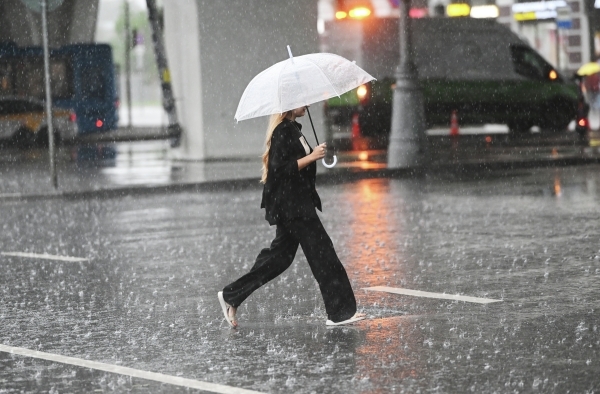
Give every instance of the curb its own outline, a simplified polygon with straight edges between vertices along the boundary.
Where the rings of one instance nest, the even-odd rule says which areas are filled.
[[[394,169],[359,170],[350,168],[338,169],[333,171],[317,174],[317,182],[329,184],[336,184],[350,182],[363,179],[388,178],[393,179],[403,179],[421,177],[433,172],[437,174],[472,174],[476,175],[502,170],[508,170],[551,167],[558,167],[599,164],[600,157],[568,157],[564,158],[524,160],[519,161],[477,162],[455,163],[436,163],[421,167]],[[196,182],[192,183],[161,185],[139,185],[91,190],[50,192],[36,194],[0,193],[0,201],[54,199],[60,199],[73,200],[99,198],[104,199],[155,194],[186,192],[217,192],[224,191],[228,192],[260,188],[259,177]]]

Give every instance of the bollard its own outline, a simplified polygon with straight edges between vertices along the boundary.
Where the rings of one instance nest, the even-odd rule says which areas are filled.
[[[450,136],[458,136],[459,134],[459,128],[457,112],[456,110],[453,110],[451,114],[451,119]]]
[[[457,153],[458,146],[459,128],[458,118],[457,114],[457,110],[453,110],[451,114],[451,120],[450,135],[452,150],[454,155],[458,154]]]
[[[351,129],[352,137],[351,139],[352,143],[352,149],[355,151],[367,150],[368,146],[366,139],[363,137],[359,121],[359,113],[354,113],[352,117]]]

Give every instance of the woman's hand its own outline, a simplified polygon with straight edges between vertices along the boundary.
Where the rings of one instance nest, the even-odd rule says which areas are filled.
[[[322,143],[314,148],[313,152],[309,155],[312,157],[313,161],[317,161],[320,159],[324,158],[326,153],[326,143]]]
[[[316,161],[325,157],[326,147],[326,143],[316,146],[313,151],[308,155],[298,160],[298,169],[301,170],[307,166],[311,163]]]

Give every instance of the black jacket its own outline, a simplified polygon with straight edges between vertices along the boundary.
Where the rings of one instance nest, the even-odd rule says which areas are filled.
[[[265,208],[265,219],[272,225],[289,221],[295,218],[304,217],[308,218],[317,216],[315,208],[322,210],[320,198],[315,190],[316,162],[311,163],[302,170],[298,170],[297,160],[308,155],[301,140],[304,139],[310,154],[312,150],[300,130],[303,125],[285,118],[275,129],[271,138],[267,179],[263,189],[261,208]]]

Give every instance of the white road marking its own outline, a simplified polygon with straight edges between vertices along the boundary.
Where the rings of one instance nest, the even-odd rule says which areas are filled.
[[[77,262],[88,261],[88,259],[84,258],[66,256],[62,256],[45,254],[26,253],[22,252],[1,252],[0,254],[6,256],[21,257],[32,258],[52,260],[72,262]]]
[[[0,198],[17,198],[22,196],[22,194],[20,193],[0,193]]]
[[[416,290],[407,289],[399,288],[395,288],[383,286],[377,286],[375,287],[363,288],[363,290],[374,291],[386,292],[390,293],[414,296],[421,297],[454,300],[485,304],[497,302],[501,302],[503,300],[465,296],[459,295],[455,295],[439,293],[427,292]]]
[[[210,392],[226,394],[265,394],[260,392],[217,384],[178,377],[174,376],[151,372],[125,367],[98,362],[43,352],[0,344],[0,351],[18,355],[40,359],[87,368],[149,380],[180,386],[208,391]]]

